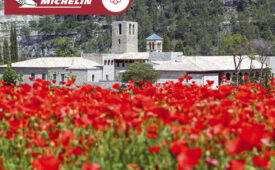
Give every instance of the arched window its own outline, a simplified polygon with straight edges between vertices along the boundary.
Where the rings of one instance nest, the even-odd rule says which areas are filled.
[[[229,73],[226,74],[226,79],[229,80],[231,79],[231,74]]]
[[[150,41],[149,43],[149,47],[150,51],[152,49],[152,45]]]
[[[129,24],[129,35],[131,35],[132,28],[132,24]]]
[[[155,49],[155,45],[153,41],[152,43],[152,47],[153,51]]]
[[[133,23],[133,29],[132,33],[134,36],[135,32],[135,25]]]
[[[108,60],[108,65],[110,65],[110,60]]]
[[[106,75],[106,80],[109,80],[109,75]]]
[[[104,65],[107,65],[107,60],[104,60]]]
[[[92,82],[96,81],[95,80],[95,75],[92,75]]]
[[[111,65],[115,64],[114,63],[113,59],[112,61],[111,59]]]

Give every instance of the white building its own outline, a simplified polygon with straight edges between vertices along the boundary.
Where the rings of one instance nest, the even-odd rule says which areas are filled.
[[[231,80],[235,69],[233,60],[233,56],[183,56],[183,52],[162,52],[162,38],[154,34],[147,38],[147,48],[148,52],[137,52],[138,46],[138,23],[134,22],[118,21],[112,24],[113,28],[112,35],[112,54],[83,54],[82,57],[44,57],[13,63],[12,66],[20,75],[21,73],[24,82],[30,83],[29,77],[40,78],[46,80],[56,80],[58,84],[75,75],[77,84],[89,83],[108,82],[117,80],[126,70],[129,64],[136,62],[149,63],[157,70],[161,72],[161,78],[157,81],[160,83],[167,81],[178,81],[178,78],[182,77],[187,74],[193,77],[194,81],[202,85],[206,84],[207,80],[213,80],[215,85],[221,84],[221,76],[226,76],[228,80]],[[254,70],[260,70],[260,63],[255,60],[252,61],[246,56],[241,65],[241,74],[244,75],[248,73],[251,67]],[[2,65],[0,68],[0,77],[5,71],[6,65]]]

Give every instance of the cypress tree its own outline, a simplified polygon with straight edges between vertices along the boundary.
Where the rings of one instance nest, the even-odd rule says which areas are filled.
[[[4,64],[4,61],[2,55],[2,48],[0,44],[0,65]]]
[[[3,45],[3,50],[4,64],[8,64],[11,60],[9,50],[10,50],[9,47],[8,41],[9,40],[5,39]]]
[[[184,54],[184,49],[182,40],[178,40],[175,47],[175,52],[183,52]]]
[[[163,48],[163,52],[170,52],[170,41],[167,35],[164,35]]]
[[[10,33],[10,52],[11,62],[14,62],[15,58],[14,53],[14,35],[13,28],[13,24],[11,24]]]
[[[14,60],[15,58],[14,62],[17,62],[19,60],[18,53],[18,44],[17,37],[16,24],[14,24],[14,28],[13,32],[14,36],[13,34],[13,40],[14,46],[13,44],[14,52]]]

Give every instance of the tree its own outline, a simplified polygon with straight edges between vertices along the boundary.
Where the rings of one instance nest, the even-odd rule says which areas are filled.
[[[163,52],[170,52],[170,41],[167,35],[164,35],[163,46]]]
[[[19,58],[18,53],[18,46],[17,35],[16,24],[14,24],[14,28],[12,29],[14,29],[13,33],[14,33],[13,39],[14,51],[14,62],[17,62]]]
[[[10,52],[11,62],[14,62],[14,41],[13,43],[14,37],[14,33],[13,24],[11,24],[10,33]]]
[[[4,63],[4,61],[2,55],[2,48],[0,44],[0,65],[3,65]]]
[[[53,50],[56,52],[56,56],[61,57],[70,57],[77,56],[77,49],[73,47],[72,48],[73,44],[70,40],[69,37],[64,38],[60,39],[57,42],[57,49]]]
[[[249,46],[249,42],[246,37],[239,34],[235,34],[233,35],[227,35],[224,40],[226,46],[228,51],[231,55],[233,55],[234,64],[235,68],[236,80],[237,86],[239,83],[239,75],[241,68],[241,64],[244,58],[244,56],[243,55],[248,53]]]
[[[175,52],[183,52],[184,54],[184,49],[182,40],[178,40],[175,47]]]
[[[7,86],[8,84],[9,86],[13,84],[16,84],[16,82],[19,78],[19,76],[16,72],[16,71],[11,68],[11,63],[9,62],[7,66],[7,70],[6,68],[4,75],[3,76],[3,81],[7,82]]]
[[[264,80],[263,73],[263,67],[266,62],[267,58],[267,55],[270,53],[273,46],[273,43],[271,41],[267,41],[263,39],[255,39],[250,42],[252,48],[256,50],[257,54],[259,55],[259,59],[261,64],[261,68],[260,79],[261,83],[263,83],[263,78]]]
[[[7,39],[4,39],[3,48],[3,52],[4,64],[9,64],[7,63],[11,62],[11,60],[9,50],[9,44]]]
[[[132,80],[137,83],[137,82],[142,81],[146,82],[151,81],[152,83],[156,82],[159,77],[160,77],[160,73],[152,68],[154,67],[149,64],[145,63],[142,63],[136,62],[131,64],[130,64],[127,69],[125,73],[124,73],[122,78],[124,82],[129,82],[127,81]]]
[[[10,51],[11,61],[13,62],[17,62],[18,60],[18,49],[17,38],[16,25],[14,24],[11,25],[10,40]]]

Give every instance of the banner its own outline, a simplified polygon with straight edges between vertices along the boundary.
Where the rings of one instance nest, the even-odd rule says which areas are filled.
[[[127,10],[131,5],[132,0],[5,0],[5,15],[116,15],[121,14],[127,11]]]

